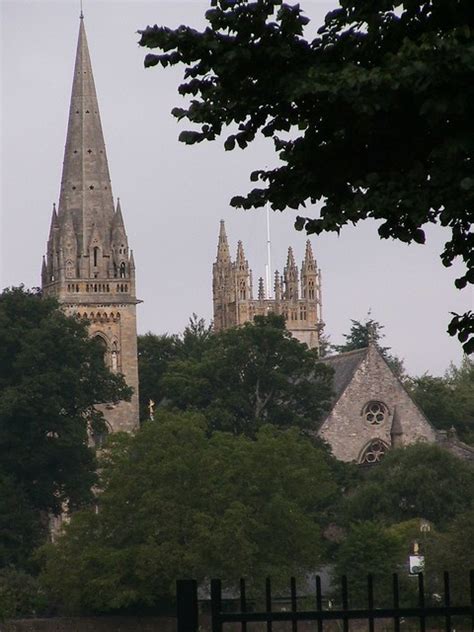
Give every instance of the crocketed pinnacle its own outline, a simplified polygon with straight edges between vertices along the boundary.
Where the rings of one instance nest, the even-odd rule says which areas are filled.
[[[218,243],[217,256],[217,262],[222,263],[230,263],[230,258],[229,247],[225,228],[225,224],[224,220],[220,220],[220,227]]]
[[[105,227],[110,225],[114,212],[111,184],[103,134],[84,23],[81,18],[77,47],[68,123],[62,175],[58,216],[60,225],[68,214],[72,214],[80,252],[86,252],[89,247],[93,224],[98,228],[103,240],[107,242],[107,233]]]
[[[296,267],[295,262],[293,251],[293,250],[290,246],[288,249],[287,264],[287,268],[294,268]]]

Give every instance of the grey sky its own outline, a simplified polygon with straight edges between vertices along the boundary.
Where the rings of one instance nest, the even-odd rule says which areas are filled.
[[[235,252],[237,240],[242,239],[255,280],[264,275],[266,230],[264,212],[231,210],[228,203],[233,194],[248,192],[250,170],[276,163],[272,145],[261,139],[245,151],[225,152],[220,141],[189,148],[176,141],[180,128],[169,111],[182,100],[176,92],[183,70],[143,70],[144,51],[137,46],[137,30],[153,23],[174,26],[184,23],[202,28],[207,0],[138,1],[84,0],[85,22],[106,143],[114,196],[120,196],[130,245],[134,252],[137,270],[137,294],[144,302],[138,309],[138,332],[170,333],[182,331],[192,311],[209,320],[212,316],[211,268],[216,252],[219,219],[225,219],[231,249]],[[52,205],[58,198],[78,27],[79,1],[2,0],[2,65],[1,254],[0,285],[40,285],[41,258],[45,252]],[[332,342],[339,343],[350,326],[350,318],[363,319],[370,307],[373,317],[385,325],[386,343],[404,360],[410,373],[442,373],[451,361],[460,362],[460,345],[445,333],[451,311],[463,312],[474,304],[472,293],[453,289],[456,268],[444,269],[438,257],[447,235],[440,229],[429,228],[427,246],[406,245],[378,238],[375,223],[365,223],[336,234],[310,238],[323,275],[323,316]],[[302,259],[306,236],[293,230],[294,211],[271,216],[273,268],[283,269],[288,245],[293,245],[298,263]],[[336,2],[301,0],[301,4],[311,18],[313,31]]]

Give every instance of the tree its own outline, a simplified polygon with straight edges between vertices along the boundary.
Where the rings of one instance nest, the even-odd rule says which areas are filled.
[[[370,317],[370,312],[369,312],[364,323],[351,319],[351,328],[349,334],[342,334],[347,341],[341,345],[332,345],[332,348],[338,353],[343,353],[359,349],[367,348],[371,341],[376,345],[383,356],[396,376],[400,378],[405,377],[405,370],[403,360],[389,353],[391,347],[383,347],[380,343],[381,339],[386,335],[382,333],[384,326]]]
[[[368,582],[367,578],[370,573],[373,577],[374,597],[377,607],[392,605],[390,601],[392,585],[392,575],[399,570],[404,553],[401,539],[376,522],[367,521],[352,524],[345,539],[337,551],[333,573],[334,585],[341,575],[347,575],[351,607],[367,608]]]
[[[163,396],[161,385],[161,380],[167,369],[170,361],[175,360],[178,356],[178,338],[174,335],[156,335],[149,332],[147,334],[138,336],[137,340],[138,346],[138,371],[140,388],[139,392],[140,402],[140,419],[143,421],[150,417],[149,404],[150,400],[156,404],[159,403]]]
[[[348,496],[341,514],[347,523],[356,520],[373,520],[375,507],[377,520],[387,525],[406,521],[415,518],[422,518],[431,522],[438,526],[444,526],[456,516],[474,506],[474,468],[472,464],[463,461],[438,446],[421,444],[417,444],[389,452],[380,464],[369,471],[365,482],[357,486]]]
[[[471,76],[474,72],[474,14],[470,0],[453,3],[442,0],[389,0],[379,3],[368,0],[344,0],[340,8],[329,13],[312,42],[303,37],[308,20],[299,5],[289,5],[279,0],[212,0],[206,15],[209,25],[202,33],[184,25],[174,30],[156,26],[141,31],[141,46],[162,49],[162,54],[147,54],[144,66],[186,64],[185,79],[178,91],[191,100],[186,108],[175,108],[172,113],[197,125],[199,130],[182,132],[179,139],[189,144],[215,139],[226,131],[225,149],[244,148],[260,133],[272,139],[282,164],[276,168],[256,170],[250,178],[265,185],[230,201],[233,206],[245,208],[262,207],[269,201],[274,210],[297,209],[320,201],[319,217],[298,217],[295,226],[310,233],[332,232],[370,217],[380,221],[379,236],[409,242],[425,243],[424,224],[438,223],[452,231],[440,258],[447,267],[460,256],[467,270],[454,282],[459,289],[474,281],[474,236],[470,230],[474,214],[474,179],[472,175],[474,104]],[[474,349],[474,313],[453,316],[448,332],[459,337],[467,354]]]
[[[173,597],[176,578],[191,577],[206,583],[212,575],[221,577],[232,587],[242,575],[259,585],[270,574],[278,586],[292,575],[300,577],[321,562],[324,552],[320,531],[328,507],[337,493],[325,454],[295,430],[283,432],[268,426],[258,432],[255,440],[218,432],[207,438],[205,418],[197,414],[160,411],[153,421],[146,422],[135,436],[111,437],[102,465],[102,490],[97,499],[98,511],[84,510],[74,515],[56,544],[45,548],[42,581],[52,600],[71,611],[106,611],[136,607],[154,607],[161,599]]]
[[[461,513],[452,521],[444,532],[438,533],[429,541],[426,553],[426,573],[431,591],[442,595],[444,591],[443,580],[443,571],[450,572],[450,582],[452,603],[468,603],[470,598],[469,589],[469,573],[474,567],[474,548],[470,545],[474,540],[474,510]]]
[[[213,335],[211,326],[206,325],[205,321],[193,313],[182,335],[155,335],[150,332],[138,337],[138,363],[140,390],[140,416],[142,420],[148,419],[150,415],[149,405],[151,399],[157,406],[163,398],[164,393],[162,385],[162,380],[171,362],[193,358],[199,360],[204,352],[209,346]]]
[[[25,507],[23,517],[43,512],[60,513],[65,505],[72,509],[82,505],[91,498],[91,487],[96,479],[96,463],[93,450],[87,446],[90,433],[106,431],[103,416],[95,405],[102,402],[116,402],[130,397],[130,389],[126,386],[122,376],[111,374],[104,364],[102,351],[98,343],[88,337],[86,324],[74,318],[68,317],[59,309],[56,301],[50,298],[43,298],[39,292],[18,288],[4,291],[0,296],[0,452],[2,456],[0,464],[0,483],[8,495],[0,501],[12,517],[15,512],[14,504],[7,500],[16,494],[20,505]],[[7,559],[13,554],[7,540],[6,549],[0,549]],[[38,526],[31,524],[25,528],[35,534]]]
[[[261,425],[269,423],[282,427],[295,427],[316,430],[325,412],[329,409],[332,391],[332,370],[318,362],[317,356],[304,345],[295,340],[286,329],[283,317],[270,314],[256,317],[253,324],[247,323],[242,327],[230,329],[214,335],[209,339],[209,346],[200,357],[188,357],[171,363],[161,382],[164,394],[169,406],[175,406],[183,410],[198,410],[203,412],[208,421],[210,430],[222,430],[254,436]]]
[[[474,444],[474,363],[465,356],[459,368],[452,365],[442,378],[426,374],[409,380],[407,385],[413,398],[420,406],[433,425],[437,428],[447,430],[454,427],[460,438],[468,443]]]

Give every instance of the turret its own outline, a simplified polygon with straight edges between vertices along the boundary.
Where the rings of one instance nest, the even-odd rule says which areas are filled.
[[[258,300],[263,301],[265,298],[265,292],[264,281],[262,277],[259,278],[258,287]]]
[[[289,247],[288,252],[287,260],[287,264],[284,270],[284,285],[285,283],[284,298],[287,300],[298,300],[298,269],[295,263],[292,247]]]
[[[249,267],[245,256],[242,242],[238,241],[236,258],[234,266],[234,270],[236,290],[238,300],[247,300],[250,298],[249,275]]]
[[[231,305],[235,304],[236,296],[235,267],[233,265],[230,256],[229,247],[225,227],[225,223],[221,219],[219,234],[216,260],[213,266],[213,293],[214,315],[214,329],[217,331],[224,329],[235,324],[235,309],[231,309]]]
[[[403,434],[403,430],[400,417],[396,406],[394,406],[394,409],[390,433],[391,439],[391,443],[393,448],[400,447],[403,445],[403,440],[402,438]]]
[[[301,270],[301,296],[306,299],[313,300],[317,297],[318,274],[316,260],[314,259],[310,241],[308,240],[306,243],[305,257],[302,263]]]
[[[282,289],[281,278],[279,273],[278,270],[275,272],[274,287],[274,292],[275,302],[279,302],[281,300],[282,296]]]

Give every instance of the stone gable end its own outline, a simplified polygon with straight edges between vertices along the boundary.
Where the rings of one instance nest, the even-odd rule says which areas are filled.
[[[407,445],[420,441],[433,443],[437,440],[434,429],[395,376],[375,346],[371,345],[367,353],[354,372],[352,378],[338,399],[321,427],[319,434],[330,446],[335,457],[346,462],[359,462],[366,447],[375,439],[381,440],[389,449],[393,445],[391,433],[394,411],[396,407],[399,424],[397,439],[397,445]],[[386,414],[381,422],[370,423],[367,419],[367,405],[371,402],[378,402],[386,406]]]

